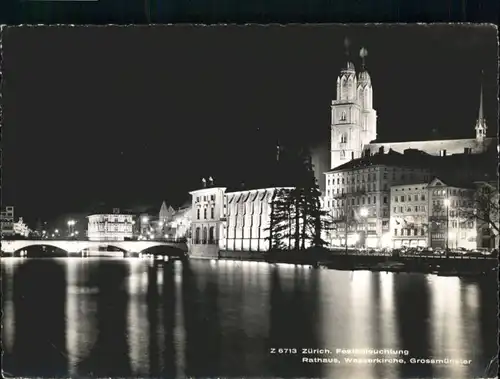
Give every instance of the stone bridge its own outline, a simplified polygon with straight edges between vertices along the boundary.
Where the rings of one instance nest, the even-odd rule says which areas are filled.
[[[1,250],[5,253],[14,254],[19,251],[34,246],[44,246],[56,248],[66,251],[69,254],[81,254],[84,250],[96,251],[104,248],[111,247],[124,251],[129,254],[136,254],[148,249],[156,247],[171,247],[183,252],[187,252],[188,250],[186,243],[180,242],[148,241],[90,241],[68,240],[3,240],[1,244]]]

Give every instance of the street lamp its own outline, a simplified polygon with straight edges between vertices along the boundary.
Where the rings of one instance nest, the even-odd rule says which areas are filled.
[[[142,218],[142,222],[144,223],[148,223],[149,219],[149,218],[145,216],[145,217]]]
[[[363,207],[363,208],[360,209],[360,215],[363,219],[365,228],[364,235],[364,246],[366,249],[367,243],[367,226],[366,219],[368,215],[368,209]]]
[[[448,252],[449,244],[449,211],[450,201],[447,197],[444,201],[444,204],[446,208],[446,249]]]
[[[74,220],[69,220],[67,221],[68,229],[68,234],[71,235],[74,233],[74,226],[76,223],[76,221]]]

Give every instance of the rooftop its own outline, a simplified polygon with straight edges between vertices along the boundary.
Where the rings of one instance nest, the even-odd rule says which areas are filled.
[[[373,155],[367,155],[361,158],[352,160],[327,172],[334,172],[359,169],[376,166],[410,167],[420,168],[424,168],[428,166],[428,160],[431,156],[418,150],[407,150],[404,155],[391,149],[387,154],[381,153],[377,153]]]

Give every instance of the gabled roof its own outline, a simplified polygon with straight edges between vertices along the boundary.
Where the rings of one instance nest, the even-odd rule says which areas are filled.
[[[445,178],[441,175],[440,177],[435,177],[429,182],[428,187],[437,187],[441,186],[446,187],[450,187],[466,189],[472,189],[474,188],[474,184],[472,182],[468,181],[462,181],[451,177],[447,178]]]

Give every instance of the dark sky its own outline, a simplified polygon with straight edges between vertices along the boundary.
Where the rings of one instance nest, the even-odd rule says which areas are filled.
[[[481,70],[484,70],[484,100],[490,135],[496,135],[497,103],[497,36],[494,27],[438,26],[303,26],[205,27],[171,26],[167,27],[26,27],[4,29],[3,44],[3,204],[15,205],[17,215],[31,221],[38,217],[49,219],[62,213],[85,212],[94,202],[105,202],[110,208],[149,204],[160,206],[162,199],[177,205],[188,199],[187,191],[196,188],[202,176],[214,175],[217,185],[233,184],[258,173],[274,155],[274,145],[277,138],[316,144],[329,141],[331,99],[335,98],[336,78],[345,61],[343,41],[346,36],[351,39],[351,56],[359,68],[358,50],[364,45],[368,50],[367,64],[374,88],[374,107],[378,112],[378,137],[383,140],[427,139],[435,128],[442,138],[473,137],[478,107]]]

